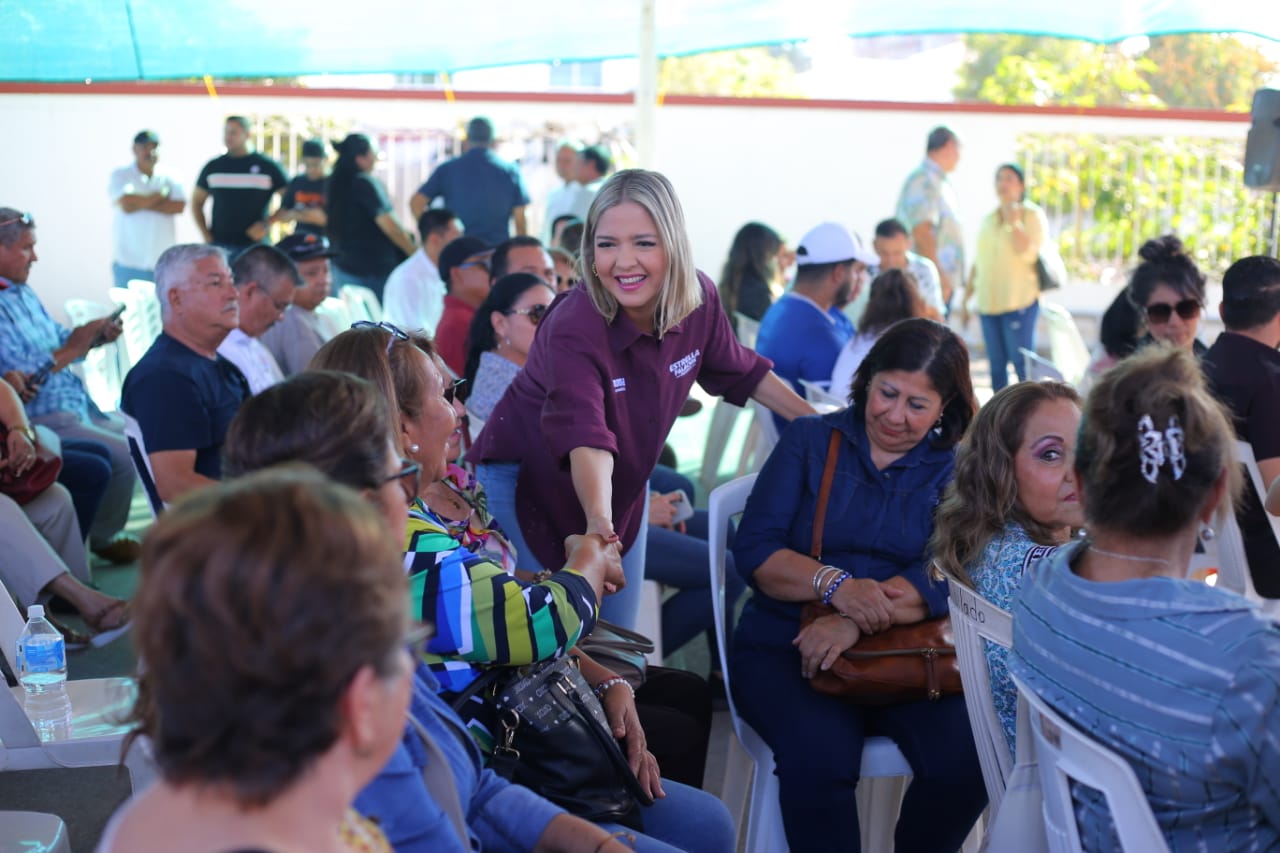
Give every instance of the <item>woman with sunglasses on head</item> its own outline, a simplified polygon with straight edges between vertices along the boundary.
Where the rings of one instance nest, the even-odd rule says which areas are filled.
[[[591,853],[601,847],[613,853],[626,849],[604,829],[567,815],[558,807],[484,769],[481,754],[464,731],[464,723],[437,693],[438,685],[427,664],[415,658],[407,726],[401,717],[398,749],[354,800],[359,813],[376,821],[398,853],[420,853],[482,849],[549,849]],[[359,491],[384,519],[383,534],[400,554],[409,496],[417,489],[418,466],[396,456],[391,421],[382,394],[373,385],[345,372],[308,370],[254,397],[240,410],[227,436],[227,475],[237,476],[290,462],[304,462],[339,483]],[[438,786],[444,784],[456,792],[458,813],[451,815]],[[401,580],[397,588],[402,603],[406,585]],[[329,530],[322,520],[307,516]]]
[[[373,381],[400,416],[398,439],[405,457],[421,464],[423,477],[410,508],[405,547],[413,616],[437,626],[423,656],[445,694],[457,694],[492,666],[517,666],[566,654],[594,627],[597,606],[607,588],[622,581],[615,550],[597,536],[568,536],[569,554],[556,562],[565,568],[531,583],[511,575],[514,557],[487,508],[483,488],[450,462],[460,454],[460,405],[453,392],[459,385],[446,382],[430,341],[384,324],[361,324],[326,343],[311,364],[312,369],[342,370]],[[664,842],[686,850],[711,851],[730,845],[733,832],[726,810],[712,796],[660,777],[658,762],[649,750],[631,689],[614,673],[575,651],[587,682],[602,690],[601,702],[643,786],[658,800],[643,811],[649,844]]]
[[[616,543],[623,554],[626,588],[606,601],[601,614],[612,623],[635,628],[644,573],[648,478],[658,461],[664,441],[695,383],[740,405],[753,397],[788,420],[814,411],[770,370],[771,363],[737,343],[712,281],[695,269],[682,207],[669,180],[657,172],[626,169],[610,177],[590,205],[582,246],[583,283],[558,299],[543,321],[524,370],[514,379],[468,455],[489,492],[491,508],[506,524],[522,556],[545,566],[558,560],[559,542],[574,532],[600,533]]]
[[[1143,260],[1133,272],[1128,288],[1129,297],[1144,322],[1147,334],[1139,341],[1139,349],[1157,341],[1189,349],[1199,358],[1208,350],[1197,338],[1201,314],[1205,303],[1205,278],[1176,236],[1166,235],[1147,241],[1138,252]]]
[[[535,329],[555,297],[555,292],[541,279],[529,273],[514,273],[499,279],[477,311],[470,328],[465,373],[466,384],[460,390],[468,412],[483,421],[487,419],[510,383],[524,366],[534,339]]]

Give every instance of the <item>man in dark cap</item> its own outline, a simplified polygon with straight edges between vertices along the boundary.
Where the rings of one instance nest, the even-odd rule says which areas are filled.
[[[294,233],[323,235],[327,221],[324,209],[324,200],[328,177],[327,165],[328,161],[324,143],[317,138],[302,143],[301,156],[305,171],[291,179],[284,191],[278,221],[296,222]]]
[[[295,263],[302,282],[293,292],[293,302],[285,311],[282,319],[270,327],[261,337],[261,341],[271,353],[285,376],[290,376],[305,370],[315,353],[338,329],[326,328],[316,310],[330,292],[331,284],[330,258],[335,255],[326,237],[311,234],[295,233],[278,242],[275,246]]]
[[[490,264],[492,249],[483,241],[469,234],[453,240],[441,252],[438,264],[439,273],[445,284],[444,310],[436,329],[435,344],[440,356],[457,377],[464,373],[467,340],[471,323],[477,309],[487,296],[490,289]]]
[[[180,183],[167,174],[157,169],[159,139],[155,131],[143,130],[133,138],[134,162],[113,171],[109,184],[109,196],[115,208],[113,226],[113,275],[115,286],[126,287],[130,279],[154,280],[154,265],[160,254],[176,242],[174,217],[185,209],[185,195]]]
[[[467,235],[478,238],[491,246],[505,241],[510,236],[510,223],[514,221],[516,235],[527,234],[526,207],[530,200],[518,165],[502,160],[491,149],[493,138],[493,125],[487,118],[477,117],[469,123],[464,154],[440,165],[411,199],[411,209],[416,220],[435,198],[443,198],[443,205],[454,211],[463,224]]]

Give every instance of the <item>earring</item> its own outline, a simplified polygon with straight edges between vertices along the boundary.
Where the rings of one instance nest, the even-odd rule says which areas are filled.
[[[420,448],[419,444],[414,443],[409,446],[410,453],[415,453],[419,452]]]
[[[591,268],[593,274],[596,278],[600,277],[595,264],[593,263]]]
[[[1199,535],[1201,542],[1211,542],[1216,538],[1216,534],[1213,528],[1207,523],[1202,523]]]
[[[505,338],[505,342],[506,346],[510,346],[511,342],[509,336]]]

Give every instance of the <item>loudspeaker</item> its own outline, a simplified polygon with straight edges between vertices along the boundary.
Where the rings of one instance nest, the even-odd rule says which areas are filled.
[[[1280,191],[1280,89],[1260,89],[1255,94],[1252,107],[1252,124],[1247,137],[1244,168],[1244,185],[1249,188],[1270,191]]]

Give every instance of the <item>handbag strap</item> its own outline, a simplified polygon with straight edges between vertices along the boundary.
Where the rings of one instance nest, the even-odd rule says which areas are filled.
[[[407,717],[420,738],[428,760],[422,771],[423,782],[432,800],[439,805],[449,819],[465,850],[471,848],[470,834],[466,824],[460,800],[456,778],[442,750],[423,725],[412,713],[406,713]]]
[[[837,461],[841,436],[839,430],[833,429],[831,435],[826,456],[825,465],[820,485],[812,528],[810,556],[821,562],[823,528]]]

